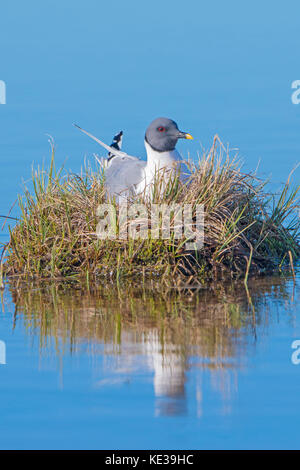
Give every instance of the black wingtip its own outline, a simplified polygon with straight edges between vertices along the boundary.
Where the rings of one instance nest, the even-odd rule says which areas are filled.
[[[117,142],[121,139],[123,135],[123,131],[118,132],[114,137],[113,140]]]

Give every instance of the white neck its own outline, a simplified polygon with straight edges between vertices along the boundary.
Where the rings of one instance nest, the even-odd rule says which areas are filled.
[[[136,188],[137,193],[142,192],[146,189],[146,193],[151,193],[151,186],[153,182],[158,170],[164,169],[169,170],[163,175],[167,180],[171,171],[178,168],[178,166],[183,170],[183,174],[187,174],[188,170],[185,165],[182,161],[182,158],[178,151],[175,149],[171,151],[161,152],[155,151],[145,140],[145,144],[147,155],[147,163],[144,169],[144,177],[140,184]]]
[[[145,141],[145,146],[147,154],[147,166],[151,167],[155,165],[156,169],[161,169],[161,168],[173,166],[175,162],[182,160],[182,158],[178,151],[176,149],[169,151],[163,152],[159,152],[155,150]]]

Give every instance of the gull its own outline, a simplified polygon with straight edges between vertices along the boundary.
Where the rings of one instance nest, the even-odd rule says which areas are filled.
[[[104,162],[98,162],[103,165],[105,180],[105,185],[110,197],[116,197],[119,201],[124,200],[131,196],[135,196],[141,194],[151,196],[155,180],[161,173],[165,182],[175,171],[181,181],[185,181],[189,177],[190,173],[181,156],[176,149],[177,140],[181,138],[188,139],[194,139],[190,134],[179,130],[176,122],[169,118],[161,117],[152,121],[146,130],[144,142],[147,154],[147,161],[144,161],[134,156],[129,155],[121,150],[122,139],[123,135],[122,131],[114,137],[113,142],[110,146],[106,144],[74,123],[75,126],[98,143],[108,151],[108,159]]]

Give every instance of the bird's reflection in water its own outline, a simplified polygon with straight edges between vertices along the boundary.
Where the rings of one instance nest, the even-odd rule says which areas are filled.
[[[208,378],[209,382],[209,389],[214,393],[221,394],[223,407],[220,413],[230,413],[230,403],[237,390],[236,373],[236,368],[240,366],[240,361],[232,357],[228,361],[226,350],[217,349],[217,355],[209,357],[203,347],[184,342],[176,343],[170,336],[170,332],[166,327],[163,332],[158,328],[152,328],[139,335],[123,331],[120,338],[120,344],[114,355],[109,347],[106,351],[108,360],[105,369],[110,378],[99,382],[100,386],[116,383],[131,383],[133,376],[137,377],[139,373],[147,370],[153,372],[153,390],[155,398],[155,416],[183,415],[189,413],[189,403],[192,399],[195,403],[197,417],[201,417],[203,413],[203,401],[205,397],[203,391],[203,384]],[[194,371],[195,383],[193,396],[187,396],[186,383],[189,378],[189,369]],[[203,327],[202,331],[204,335],[208,333],[207,329]],[[187,331],[181,330],[187,337]],[[180,331],[176,333],[180,335]]]
[[[178,415],[193,412],[199,417],[204,413],[206,396],[216,393],[222,396],[222,413],[229,413],[232,396],[238,389],[236,373],[251,350],[249,346],[254,343],[261,328],[266,335],[266,326],[272,321],[272,301],[276,299],[286,302],[290,299],[290,291],[287,286],[288,282],[281,278],[252,280],[249,287],[252,298],[251,305],[241,283],[221,284],[211,289],[188,291],[155,290],[152,286],[142,289],[133,285],[120,289],[110,286],[82,290],[55,284],[43,286],[10,286],[15,306],[15,323],[23,322],[27,333],[39,337],[40,351],[62,356],[68,353],[79,354],[87,349],[96,357],[100,353],[104,358],[98,386],[112,385],[116,383],[132,383],[142,373],[152,371],[156,415]],[[186,385],[188,380],[192,382],[188,390]]]
[[[158,330],[151,330],[149,333],[144,335],[143,339],[144,349],[147,356],[149,365],[154,372],[154,392],[156,399],[156,404],[155,415],[172,415],[185,414],[187,410],[185,395],[185,386],[187,363],[185,356],[180,354],[180,350],[175,344],[167,343],[162,345]]]

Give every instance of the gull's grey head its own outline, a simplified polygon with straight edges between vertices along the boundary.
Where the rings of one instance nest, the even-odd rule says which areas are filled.
[[[179,138],[192,139],[191,135],[185,132],[180,131],[177,126],[176,122],[168,118],[160,117],[151,122],[146,131],[145,137],[145,141],[155,150],[159,152],[163,152],[170,151],[174,150],[176,145]]]

